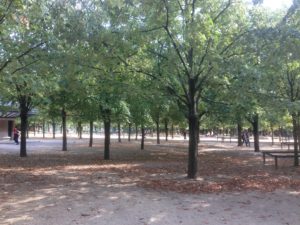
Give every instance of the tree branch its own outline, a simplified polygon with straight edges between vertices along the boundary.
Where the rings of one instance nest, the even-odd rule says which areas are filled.
[[[35,49],[43,45],[44,44],[46,43],[44,42],[42,42],[36,45],[31,47],[24,52],[17,56],[16,59],[19,59],[28,54]]]
[[[6,12],[4,12],[2,16],[0,18],[0,24],[2,24],[3,23],[5,18],[7,15],[7,13],[10,7],[11,7],[14,0],[10,0],[7,7],[6,8]]]
[[[230,1],[232,0],[229,0],[224,8],[224,9],[221,10],[213,20],[213,23],[215,23],[223,13],[227,12],[226,11],[230,6],[232,2]]]
[[[19,71],[20,71],[31,65],[32,65],[38,61],[40,60],[38,59],[36,60],[35,60],[23,66],[18,68],[11,73],[12,75],[18,72]]]
[[[188,77],[190,77],[190,74],[186,64],[181,54],[178,46],[170,30],[169,29],[169,8],[166,2],[166,0],[164,0],[164,3],[166,11],[166,25],[165,23],[164,28],[168,35],[177,54],[184,68],[185,72]]]

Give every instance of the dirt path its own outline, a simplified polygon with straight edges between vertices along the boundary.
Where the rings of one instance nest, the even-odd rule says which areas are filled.
[[[207,150],[200,154],[199,180],[195,181],[185,180],[185,166],[186,160],[185,143],[179,142],[164,143],[159,146],[149,142],[144,152],[140,152],[138,143],[112,143],[112,160],[106,161],[102,160],[102,140],[98,140],[94,148],[87,148],[87,140],[69,139],[69,152],[61,152],[60,140],[51,140],[31,139],[28,143],[28,158],[18,158],[18,147],[10,143],[0,143],[0,224],[44,225],[103,224],[139,225],[146,224],[213,224],[268,224],[272,225],[283,224],[298,225],[300,220],[300,198],[299,169],[292,168],[289,161],[281,162],[279,170],[275,170],[271,160],[266,167],[261,164],[261,157],[248,150],[232,150],[234,145],[206,144],[201,148]]]

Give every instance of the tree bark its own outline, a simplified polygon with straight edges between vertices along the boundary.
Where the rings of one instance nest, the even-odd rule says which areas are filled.
[[[298,131],[299,127],[297,115],[295,112],[294,114],[292,114],[293,133],[294,143],[294,166],[299,166],[299,161],[298,156],[299,158],[298,147],[299,147],[298,144]]]
[[[174,124],[172,122],[171,129],[171,136],[173,140],[174,138]]]
[[[77,130],[79,139],[82,139],[82,123],[80,120],[78,123]]]
[[[274,144],[274,131],[273,124],[271,124],[271,133],[272,147]]]
[[[61,113],[62,117],[62,128],[63,138],[62,136],[63,142],[62,147],[62,151],[67,151],[67,139],[66,124],[66,112],[64,108],[63,108]]]
[[[34,138],[36,135],[36,123],[34,121],[33,126]]]
[[[238,139],[238,146],[242,146],[243,145],[242,138],[242,125],[240,121],[238,121],[237,125],[237,129],[238,135],[237,133]]]
[[[131,140],[131,128],[132,124],[130,123],[129,122],[128,133],[128,142],[132,141]]]
[[[92,147],[93,145],[93,132],[94,128],[93,130],[94,126],[93,122],[94,121],[90,120],[90,134],[89,143],[89,147]]]
[[[144,146],[145,134],[145,129],[143,124],[141,127],[141,136],[142,134],[141,141],[141,150],[144,150]]]
[[[197,144],[201,143],[200,142],[200,117],[197,122],[197,131],[196,129],[197,135]]]
[[[119,121],[118,124],[118,142],[121,143],[121,125]]]
[[[45,120],[43,120],[42,129],[43,134],[43,138],[45,138]]]
[[[168,121],[166,118],[164,122],[165,122],[165,140],[168,141],[168,135],[169,131],[168,126]]]
[[[111,122],[109,117],[106,117],[104,120],[105,139],[104,142],[104,158],[105,160],[109,160],[110,158],[110,128]]]
[[[54,140],[56,137],[56,124],[53,118],[52,123],[52,134]]]
[[[189,178],[193,179],[197,177],[197,161],[198,149],[197,130],[197,117],[195,114],[191,114],[188,119],[189,121],[189,143],[188,162],[188,178]]]
[[[159,120],[156,120],[156,132],[157,140],[157,144],[160,144],[160,133]]]
[[[20,149],[20,157],[25,157],[27,156],[26,141],[26,133],[28,121],[28,114],[29,110],[28,106],[28,102],[27,102],[25,97],[21,97],[19,101],[20,107],[20,114],[21,126]]]
[[[260,151],[259,142],[259,123],[258,125],[259,119],[258,114],[255,114],[253,118],[252,125],[253,129],[254,141],[254,150],[255,152],[259,152]]]
[[[136,123],[135,126],[135,131],[136,133],[135,140],[138,140],[138,127]]]
[[[189,140],[188,161],[188,170],[187,177],[191,179],[195,179],[197,176],[198,161],[197,157],[198,153],[197,128],[199,119],[197,113],[197,103],[195,100],[196,91],[194,79],[190,79],[189,82],[189,113],[188,117],[189,129]]]

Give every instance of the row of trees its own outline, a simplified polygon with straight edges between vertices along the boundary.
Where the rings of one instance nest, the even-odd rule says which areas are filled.
[[[187,120],[189,138],[188,161],[188,178],[197,177],[197,160],[199,127],[209,121],[219,121],[224,124],[235,124],[240,132],[245,121],[251,124],[255,140],[255,151],[259,151],[259,122],[262,115],[270,122],[272,129],[289,116],[293,125],[293,129],[295,160],[294,164],[298,165],[300,103],[299,18],[299,0],[295,0],[288,11],[268,13],[255,1],[252,5],[248,2],[225,0],[146,0],[142,2],[135,0],[122,1],[114,0],[99,1],[89,0],[48,1],[24,0],[4,0],[0,7],[0,80],[2,100],[17,102],[20,108],[21,126],[21,135],[20,156],[26,156],[26,129],[28,121],[28,112],[35,107],[46,118],[54,119],[59,115],[62,119],[64,136],[63,141],[63,150],[67,150],[66,129],[67,116],[76,115],[79,123],[88,121],[93,128],[93,122],[101,118],[105,128],[105,145],[104,158],[109,160],[109,144],[111,122],[140,126],[144,137],[144,129],[150,116],[157,126],[157,131],[162,120],[176,124],[184,124],[183,117]]]

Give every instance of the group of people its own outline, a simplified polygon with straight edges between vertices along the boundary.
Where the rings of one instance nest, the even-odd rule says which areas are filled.
[[[250,147],[250,145],[249,134],[247,130],[244,130],[242,133],[242,143],[249,147]]]

